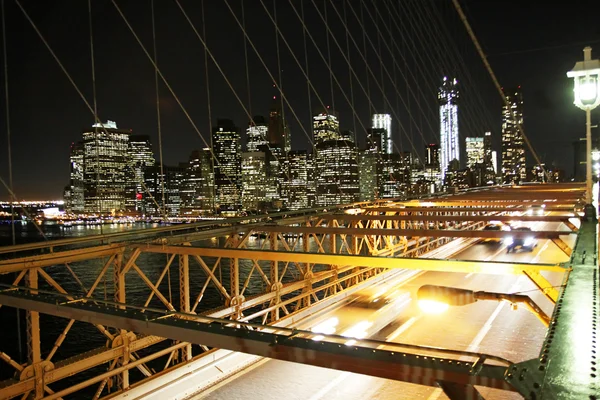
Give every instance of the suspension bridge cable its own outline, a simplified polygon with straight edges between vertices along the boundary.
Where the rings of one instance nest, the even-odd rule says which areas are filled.
[[[455,7],[471,39],[479,54],[484,65],[488,71],[506,107],[510,109],[511,105],[502,88],[498,80],[481,47],[479,42],[472,29],[462,9],[458,0],[452,0]],[[551,176],[546,170],[541,162],[530,141],[525,133],[521,123],[515,120],[515,122],[520,133],[539,166],[550,183],[551,179]]]
[[[229,79],[208,47],[205,40],[200,35],[196,27],[183,7],[178,0],[175,1],[184,17],[188,22],[193,31],[204,47],[206,53],[210,58],[224,79],[236,99],[250,120],[253,118],[249,111],[246,107]],[[260,56],[249,37],[246,35],[248,42],[254,50],[256,54]],[[299,120],[289,102],[285,99],[286,103],[290,108],[294,116]],[[273,82],[275,82],[275,79],[266,66],[263,60],[263,65],[268,71]],[[230,8],[231,11],[239,25],[241,25],[241,23]],[[272,151],[272,149],[267,142],[268,149]],[[276,86],[279,91],[279,85]],[[226,5],[230,6],[226,1]],[[305,135],[309,136],[305,131]],[[211,153],[214,155],[211,148]]]
[[[378,24],[366,5],[365,8],[371,20],[375,25],[378,35],[378,42],[382,41],[392,57],[392,63],[394,67],[394,75],[398,69],[407,86],[409,92],[416,101],[418,96],[414,92],[409,84],[408,77],[402,71],[402,69],[397,60],[394,54],[394,48],[399,48],[395,38],[391,31],[391,29],[386,23]],[[416,82],[417,78],[410,67],[408,69],[408,64],[402,51],[399,51],[399,54],[404,63],[404,66],[413,81]],[[390,35],[389,42],[392,43],[392,48],[385,39],[382,31],[379,27],[380,25],[384,26]],[[425,91],[417,91],[424,100],[428,100],[435,99],[435,96],[428,97]],[[376,15],[374,16],[382,20],[384,19],[379,10],[379,7],[374,7]],[[388,14],[390,25],[392,16],[389,12]],[[429,108],[430,113],[435,117],[435,113]],[[417,70],[423,74],[422,70],[420,68]],[[360,1],[364,3],[364,0]],[[383,81],[383,74],[382,79]]]
[[[459,68],[449,53],[448,45],[444,46],[440,45],[440,39],[436,37],[431,29],[425,25],[426,18],[422,18],[421,14],[414,16],[414,8],[408,7],[407,15],[411,15],[410,22],[412,28],[417,30],[417,27],[424,29],[421,31],[416,31],[419,33],[419,39],[423,47],[433,49],[433,57],[427,53],[428,60],[434,68],[440,65],[444,65],[446,70],[448,69],[453,70],[455,75],[460,74]],[[468,116],[460,119],[461,123],[468,126],[468,130],[475,130],[473,126],[475,119],[481,118],[481,116],[472,114],[475,112],[470,107],[466,106],[462,109]],[[467,104],[470,101],[463,91],[461,99],[463,104]],[[464,131],[459,129],[459,138],[465,139],[465,135]],[[432,81],[439,81],[439,75],[433,75]],[[416,21],[413,27],[413,19]],[[469,73],[464,72],[465,76]],[[447,72],[442,74],[447,75]]]
[[[487,124],[491,129],[495,124],[488,108],[482,105],[486,103],[481,95],[481,90],[477,90],[477,84],[469,71],[467,70],[465,61],[455,42],[449,39],[450,33],[446,25],[437,8],[433,2],[430,3],[432,11],[424,3],[418,2],[417,4],[423,7],[430,19],[435,17],[439,23],[432,24],[433,26],[429,29],[434,29],[438,33],[436,43],[448,43],[443,48],[449,55],[456,68],[462,70],[468,87],[473,88],[473,93],[476,98],[475,103],[482,106],[481,117],[487,119]],[[453,52],[448,49],[452,48]]]
[[[431,38],[430,42],[426,42],[426,36],[420,31],[418,37],[424,48],[433,48],[434,58],[426,51],[427,58],[431,66],[435,68],[441,64],[448,65],[457,70],[462,68],[466,77],[471,77],[462,64],[457,63],[448,49],[449,46],[442,46],[439,39],[435,37],[432,31],[428,26],[420,14],[418,14],[418,21],[413,14],[415,10],[409,7],[405,10],[405,14],[410,16],[408,20],[412,28],[416,30],[419,27],[426,27],[427,37]],[[481,125],[485,127],[486,123],[481,123],[481,115],[476,114],[470,107],[463,108],[469,116],[461,120],[473,130],[474,121],[479,120]],[[465,135],[461,129],[458,135],[464,139]],[[434,75],[432,80],[436,81],[440,77]],[[394,10],[399,15],[401,15],[400,11]],[[422,56],[420,61],[424,62]],[[415,25],[412,24],[415,19]],[[415,45],[413,40],[413,45]]]
[[[204,57],[205,75],[205,79],[207,99],[207,104],[208,120],[210,136],[210,143],[209,149],[211,149],[211,156],[214,157],[214,153],[212,153],[213,144],[212,139],[212,129],[213,131],[212,122],[211,100],[210,91],[210,83],[208,65],[209,67],[208,59],[207,48],[208,47],[204,46]],[[205,41],[207,41],[206,28],[205,18],[204,1],[206,0],[201,0],[201,11],[203,35]],[[213,182],[213,188],[212,205],[211,205],[213,212],[216,210],[215,199],[215,188]]]
[[[312,84],[310,80],[309,74],[309,70],[308,49],[306,37],[306,27],[303,25],[302,29],[305,69],[303,72],[306,78],[307,86],[307,95],[309,114],[309,123],[312,124],[313,115],[312,104],[312,97],[311,92]],[[300,0],[300,4],[302,16],[302,20],[304,20],[304,0]],[[296,59],[300,67],[299,60],[298,62],[294,54],[292,52],[292,56]],[[278,29],[276,22],[274,22],[276,29]],[[290,48],[284,38],[284,40],[289,49]]]
[[[354,79],[352,75],[349,66],[348,70],[349,74],[349,85],[350,93],[351,107],[354,108],[354,94],[353,83]],[[356,124],[356,116],[357,115],[353,114],[353,121],[354,141],[358,148],[358,134]],[[345,33],[346,47],[346,51],[348,60],[350,60],[351,55],[350,50],[350,43],[348,35],[348,31],[346,29]],[[347,24],[347,20],[346,1],[348,0],[343,0],[343,10],[344,20]]]
[[[387,96],[383,87],[378,81],[371,68],[368,67],[369,72],[373,75],[373,78],[379,89],[381,90],[383,98],[389,107],[393,109],[393,107]],[[380,62],[389,79],[393,79],[392,78],[384,64],[380,55],[376,53],[376,48],[367,32],[365,33],[367,41],[375,51]],[[343,22],[343,20],[336,7],[333,3],[333,0],[329,0],[340,19],[347,30],[348,28]],[[358,20],[358,17],[354,8],[350,2],[349,4],[350,10]],[[351,38],[356,47],[360,52],[360,49],[356,42],[350,34]],[[361,30],[366,31],[365,25],[361,24]],[[402,102],[405,107],[406,103],[403,97],[401,97]],[[400,119],[394,110],[395,117],[396,117],[400,123]],[[426,142],[426,140],[422,132],[420,132],[423,140]],[[398,88],[394,85],[392,85],[397,92]],[[414,120],[414,116],[410,115],[410,119]],[[366,59],[364,54],[360,53],[362,57]],[[422,159],[417,152],[417,155],[421,161]],[[429,122],[431,129],[433,129],[430,124]],[[402,128],[404,126],[401,124]]]
[[[390,103],[381,86],[375,77],[371,68],[367,65],[369,73],[373,76],[378,87],[382,91],[382,95],[384,100]],[[359,50],[360,55],[366,63],[366,59],[362,53],[360,53],[360,50],[351,34],[350,37],[354,44]],[[337,40],[333,37],[334,42],[342,52],[342,58],[343,56],[346,62],[350,61],[347,60]],[[402,124],[401,120],[395,111],[392,111],[395,117],[398,121],[401,126]],[[313,5],[314,5],[317,12],[323,21],[323,17],[322,15],[316,6],[315,2],[312,0]],[[411,140],[411,144],[416,154],[418,154],[414,145]],[[337,10],[333,4],[334,9],[339,16],[341,17],[337,11]],[[353,74],[356,75],[354,69],[352,69]],[[349,29],[345,24],[344,27],[345,29]],[[327,27],[328,31],[331,28]],[[364,92],[364,87],[361,86]],[[352,10],[352,6],[350,5],[350,6]]]
[[[319,55],[329,70],[330,74],[334,79],[346,101],[351,107],[353,113],[357,118],[366,133],[367,129],[362,122],[352,104],[352,103],[343,87],[337,78],[326,58],[321,51],[314,38],[309,31],[304,20],[304,14],[300,15],[296,8],[290,0],[290,4],[296,15],[302,24],[305,32],[307,33]],[[362,90],[366,94],[365,88],[362,85],[358,77],[351,66],[348,59],[346,59],[350,72],[352,72],[356,78]],[[288,48],[296,60],[297,60],[292,49],[288,43]],[[323,106],[325,107],[321,99],[318,95],[318,93],[315,88],[315,93]],[[344,57],[343,51],[337,42],[338,48]],[[372,101],[370,97],[366,98],[372,106]],[[313,4],[318,11],[318,9],[313,0]],[[269,15],[268,11],[263,3],[263,6]],[[382,159],[382,155],[378,153],[379,158]],[[298,65],[302,71],[302,68],[298,62]],[[307,75],[305,74],[308,81],[310,81]],[[275,23],[275,21],[271,18],[272,22]],[[394,177],[391,178],[395,181]],[[282,33],[282,37],[284,37]],[[285,41],[286,45],[287,41]]]
[[[251,47],[257,56],[259,60],[265,69],[265,70],[281,94],[281,97],[289,107],[294,117],[299,124],[312,147],[314,148],[315,144],[313,143],[312,139],[308,133],[304,128],[292,105],[290,104],[281,87],[277,82],[251,38],[249,36],[246,30],[244,30],[242,25],[227,0],[224,1],[238,25],[243,31]],[[279,33],[279,35],[292,53],[294,58],[297,62],[301,70],[303,70],[297,58],[293,53],[283,35],[280,31],[276,21],[262,0],[261,0],[261,4],[269,16],[273,23]],[[235,93],[233,87],[229,82],[228,78],[223,74],[223,76],[230,86],[231,90]],[[343,194],[344,194],[342,190],[338,185],[338,190]],[[247,111],[241,102],[240,103],[246,112]],[[290,178],[288,173],[288,181]],[[317,92],[317,97],[320,98]]]
[[[0,4],[2,16],[3,57],[4,79],[5,104],[7,140],[7,153],[9,188],[9,192],[11,219],[11,230],[12,246],[16,245],[16,240],[14,206],[15,198],[14,193],[12,163],[10,119],[9,93],[8,82],[8,58],[6,34],[5,13],[4,0],[1,0],[1,4]],[[20,363],[23,359],[21,328],[20,310],[16,308],[17,337],[18,347],[18,359]]]
[[[443,53],[446,59],[452,64],[456,73],[462,73],[466,83],[464,87],[467,94],[470,88],[474,93],[474,99],[470,96],[463,96],[463,101],[468,102],[474,101],[475,107],[464,107],[472,116],[466,121],[471,124],[471,120],[478,120],[482,127],[487,125],[491,128],[494,124],[488,108],[482,107],[485,103],[471,75],[472,75],[466,68],[466,63],[457,47],[455,42],[449,39],[450,35],[443,20],[437,11],[435,4],[431,4],[436,13],[432,13],[426,5],[420,1],[415,4],[422,7],[429,14],[427,18],[418,13],[418,18],[421,23],[416,25],[422,26],[424,25],[422,21],[431,20],[434,16],[438,18],[439,24],[429,24],[425,25],[425,29],[433,44],[437,49],[436,54],[441,57]],[[481,106],[482,112],[480,113],[476,112],[477,106]],[[444,32],[440,29],[440,25],[444,28]],[[435,28],[437,35],[433,32]]]
[[[275,39],[277,62],[278,73],[279,83],[279,87],[281,114],[281,118],[284,124],[283,128],[284,130],[284,137],[286,141],[288,137],[286,133],[287,126],[285,124],[285,119],[284,115],[285,111],[284,103],[283,80],[281,63],[280,58],[279,30],[275,29]],[[276,21],[277,19],[277,15],[276,0],[273,0],[273,12]],[[244,26],[241,27],[244,32],[244,37],[246,37],[246,30]],[[283,145],[285,150],[288,143],[284,142]]]
[[[332,66],[331,58],[330,35],[329,29],[326,29],[325,33],[326,41],[326,48],[328,64]],[[331,100],[330,98],[332,110],[335,112],[336,108],[335,107],[334,91],[333,80],[333,76],[332,68],[330,68],[330,76],[329,78],[330,82]],[[327,0],[323,0],[324,11],[324,15],[325,27],[328,27],[327,8]]]
[[[168,222],[167,209],[165,198],[165,181],[163,161],[163,154],[162,133],[161,124],[160,101],[159,89],[158,72],[157,48],[156,43],[155,15],[154,0],[151,0],[151,20],[153,48],[154,74],[156,103],[157,128],[159,144],[159,154],[161,194],[162,205],[161,209],[164,221]]]
[[[200,132],[196,124],[191,117],[188,111],[183,105],[181,101],[159,68],[133,28],[124,14],[117,4],[115,0],[111,0],[112,3],[139,45],[148,59],[150,61],[163,82],[183,112],[197,134],[208,148],[208,143]],[[219,161],[216,157],[211,147],[209,147],[212,156],[217,165],[221,165]],[[225,173],[225,176],[232,185],[233,181],[229,175]]]
[[[248,98],[248,106],[249,114],[252,114],[252,110],[251,105],[252,105],[251,96],[251,90],[249,68],[248,56],[247,45],[247,41],[244,35],[243,37],[244,43],[244,55],[245,65],[246,83],[246,87]],[[244,0],[240,0],[241,12],[242,23],[245,30],[246,23],[245,19]],[[203,34],[206,38],[205,29],[204,14],[203,17]],[[254,126],[255,124],[252,117],[249,122]],[[279,52],[278,48],[276,52]]]
[[[14,189],[13,182],[12,159],[12,151],[10,121],[9,89],[8,84],[8,61],[6,34],[5,13],[4,0],[1,1],[2,25],[3,49],[4,86],[5,102],[5,109],[7,140],[7,150],[8,176],[10,190],[11,194],[9,196],[11,204],[11,230],[12,244],[16,245],[16,239],[14,215],[14,203],[15,199],[12,194]]]
[[[371,99],[370,83],[368,62],[367,59],[369,57],[364,57],[366,89],[366,94],[368,99]],[[366,56],[369,54],[367,52],[366,31],[362,29],[363,48],[364,52],[362,53]],[[374,113],[374,109],[371,102],[369,100],[369,117]],[[364,20],[363,4],[361,2],[361,13],[360,18],[361,24]],[[348,32],[348,29],[345,30]]]
[[[43,35],[22,5],[19,0],[15,0],[15,2],[20,9],[42,42],[62,71],[88,109],[94,117],[94,121],[99,121],[100,127],[108,135],[105,125],[101,121],[97,114],[83,94],[80,88],[74,81],[72,77],[66,69]],[[143,182],[141,182],[144,188],[154,202],[159,207],[151,194]]]
[[[97,120],[97,103],[96,86],[95,63],[94,45],[93,36],[93,28],[92,11],[91,0],[88,0],[88,19],[90,43],[90,61],[91,67],[92,89],[93,111],[95,120],[94,123],[94,142],[96,154],[96,164],[95,168],[96,176],[96,186],[98,187],[100,179],[100,154],[98,138],[98,123],[101,122]],[[96,210],[99,215],[101,215],[101,200],[97,189],[96,191]],[[100,224],[101,234],[103,234],[103,223]]]

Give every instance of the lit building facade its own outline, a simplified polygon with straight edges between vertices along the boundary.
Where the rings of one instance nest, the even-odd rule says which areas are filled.
[[[143,213],[143,206],[145,203],[143,199],[145,192],[143,183],[144,179],[144,170],[148,167],[155,166],[155,159],[152,149],[149,135],[130,135],[129,142],[129,150],[128,150],[130,166],[127,172],[128,180],[126,188],[126,196],[125,205],[128,210],[134,210]]]
[[[454,160],[460,161],[459,134],[458,127],[458,108],[459,92],[457,86],[457,80],[444,77],[442,85],[439,90],[438,97],[440,108],[440,165],[442,180],[444,178],[450,162]]]
[[[380,138],[381,143],[379,147],[383,153],[388,154],[392,154],[393,150],[392,135],[392,117],[388,114],[374,114],[372,117],[372,129],[380,129],[384,130],[384,131]]]
[[[258,212],[263,212],[265,208],[265,203],[267,198],[268,174],[267,170],[269,163],[266,158],[268,157],[264,151],[256,151],[252,152],[244,152],[242,155],[242,206],[244,210]]]
[[[291,140],[289,130],[284,117],[282,100],[276,96],[273,96],[273,102],[269,113],[268,132],[267,140],[271,146],[281,148],[286,153],[291,150]]]
[[[231,120],[225,119],[219,119],[216,126],[213,129],[212,135],[213,151],[215,159],[214,167],[215,185],[215,202],[220,211],[235,212],[241,208],[241,148],[240,137],[238,129]]]
[[[249,125],[246,131],[247,135],[247,152],[253,152],[258,151],[259,146],[263,146],[268,144],[268,140],[269,128],[267,122],[263,116],[255,116]]]
[[[370,201],[379,198],[378,171],[379,157],[381,156],[373,149],[367,149],[360,151],[358,163],[359,173],[359,184],[360,192],[359,201]]]
[[[305,151],[292,151],[288,153],[289,163],[289,177],[288,200],[288,208],[294,210],[306,208],[310,206],[308,193],[309,191],[309,172],[308,168],[309,160],[309,154]]]
[[[313,116],[313,144],[316,146],[326,141],[339,140],[340,138],[339,121],[337,116],[332,113],[326,112],[320,112]]]
[[[483,164],[485,159],[484,137],[466,137],[465,140],[466,147],[467,167],[472,168],[479,164]]]
[[[519,184],[527,179],[526,161],[525,152],[525,145],[523,137],[518,126],[523,124],[523,100],[520,87],[510,90],[505,90],[505,94],[508,104],[503,104],[502,117],[502,179],[504,184]]]
[[[84,146],[82,142],[78,142],[76,143],[72,143],[70,150],[70,183],[68,187],[69,196],[65,200],[65,208],[67,212],[78,213],[83,213],[85,208],[84,195]]]
[[[184,184],[182,190],[182,216],[196,216],[210,214],[214,213],[214,175],[212,154],[209,148],[205,148],[201,150],[194,150],[190,155],[185,174]]]
[[[357,150],[355,144],[349,140],[330,140],[319,143],[316,147],[316,206],[325,206],[347,204],[357,201],[359,194],[359,183],[357,157]]]
[[[83,131],[84,161],[84,212],[91,213],[108,214],[123,210],[125,206],[125,192],[130,164],[128,151],[130,131],[119,129],[114,121],[109,121],[103,124],[97,123],[90,129]]]
[[[185,186],[186,164],[176,166],[171,166],[163,165],[162,170],[160,165],[155,165],[151,167],[147,167],[144,172],[144,181],[149,193],[144,198],[144,206],[146,215],[156,217],[177,217],[181,215],[182,207],[182,202],[184,195],[183,190]]]

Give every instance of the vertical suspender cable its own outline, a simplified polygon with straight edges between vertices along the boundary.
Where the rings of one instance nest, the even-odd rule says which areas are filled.
[[[489,63],[485,54],[481,47],[479,42],[466,17],[458,0],[452,0],[453,4],[471,39],[485,67],[489,73],[492,80],[506,107],[510,108],[510,104],[490,64]],[[518,129],[529,149],[548,180],[550,183],[552,178],[550,175],[545,169],[531,143],[527,137],[521,124],[517,122]]]
[[[353,82],[354,78],[350,69],[350,64],[348,64],[349,68],[349,82],[350,94],[351,106],[354,110],[354,101]],[[349,33],[348,29],[345,30],[346,46],[347,57],[350,61],[350,46]],[[354,142],[358,149],[357,135],[356,115],[353,114],[353,120]],[[347,27],[347,18],[346,1],[348,0],[343,0],[343,11],[344,21]]]
[[[244,55],[245,63],[246,81],[248,100],[248,108],[249,114],[253,117],[252,110],[250,81],[249,72],[248,54],[247,47],[247,40],[245,35],[243,35],[244,43]],[[246,28],[245,19],[244,0],[240,0],[241,8],[241,12],[242,24],[244,31]],[[253,119],[254,118],[250,118],[250,123],[253,127],[255,125]]]
[[[280,60],[279,32],[276,26],[275,32],[276,38],[276,51],[277,59],[279,94],[279,98],[281,105],[281,119],[284,124],[283,128],[285,133],[286,125],[285,126],[284,108],[284,95],[283,91],[282,70]],[[274,18],[277,24],[276,0],[274,0],[273,3]],[[286,147],[287,136],[284,132],[284,143],[281,144],[285,147]]]
[[[163,159],[162,132],[161,125],[160,102],[158,79],[157,53],[156,38],[155,23],[154,0],[151,0],[152,35],[153,43],[153,53],[154,69],[155,85],[156,101],[157,123],[157,127],[159,143],[159,152],[160,174],[162,209],[163,219],[166,223],[168,220],[167,209],[165,199],[164,172]]]
[[[309,112],[309,127],[312,132],[312,121],[313,115],[312,117],[313,109],[312,111],[311,92],[311,84],[309,76],[309,68],[307,44],[306,35],[306,26],[307,25],[303,24],[302,33],[303,37],[303,41],[305,64],[305,72],[307,76],[307,96]],[[304,10],[304,0],[300,0],[301,16],[303,22],[305,19]],[[313,151],[314,154],[314,148]]]
[[[210,86],[208,66],[208,59],[207,46],[203,46],[204,50],[205,81],[206,85],[207,101],[207,107],[210,139],[210,143],[211,153],[213,148],[212,137],[212,114],[211,107]],[[204,43],[208,42],[207,41],[206,28],[205,17],[204,0],[202,0],[201,3],[202,25],[202,31]],[[215,203],[216,197],[216,188],[213,180],[212,212],[215,213],[216,209]],[[214,174],[214,162],[213,164],[213,176]]]
[[[2,25],[3,49],[4,84],[5,90],[6,127],[7,131],[7,140],[9,185],[10,191],[9,196],[11,204],[11,227],[12,245],[16,244],[15,224],[14,215],[14,203],[15,199],[13,187],[12,161],[11,146],[10,115],[8,81],[7,45],[6,38],[5,15],[4,0],[1,1]],[[20,317],[20,312],[17,307],[16,312],[17,328],[18,346],[19,362],[23,359],[22,350],[21,328]]]
[[[11,208],[11,224],[12,244],[16,245],[16,239],[14,221],[14,200],[15,202],[13,184],[12,163],[11,142],[10,119],[9,94],[8,85],[7,49],[6,36],[5,17],[4,0],[2,0],[1,6],[2,10],[2,25],[3,47],[4,80],[5,96],[6,122],[7,136],[8,168]]]
[[[330,34],[328,29],[326,29],[326,43],[327,57],[329,66],[332,66],[331,62],[330,39]],[[330,78],[331,100],[331,105],[332,111],[335,111],[334,90],[333,81],[333,73],[331,68],[330,70]],[[324,0],[324,10],[325,26],[327,27],[328,20],[327,19],[327,0]]]
[[[98,124],[102,122],[97,118],[97,101],[96,88],[95,65],[93,34],[92,13],[91,0],[88,0],[88,16],[90,40],[91,73],[92,81],[93,106],[94,120],[94,134],[96,157],[96,210],[100,216],[101,212],[101,202],[99,190],[100,182],[100,154],[98,136]],[[103,234],[103,222],[101,218],[100,225],[101,234]]]
[[[370,92],[369,75],[369,70],[368,65],[366,60],[368,59],[367,52],[367,47],[366,32],[363,28],[362,32],[363,34],[363,52],[365,59],[366,75],[366,79],[365,79],[367,95],[370,100],[371,98]],[[361,0],[360,19],[361,26],[364,26],[364,13],[363,9],[364,5]],[[369,103],[369,119],[373,113],[373,109],[371,100]]]

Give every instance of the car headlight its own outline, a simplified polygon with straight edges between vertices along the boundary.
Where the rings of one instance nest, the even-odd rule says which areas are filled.
[[[513,244],[514,241],[512,237],[507,237],[504,239],[504,243],[507,245],[509,245]]]
[[[531,246],[534,242],[534,238],[532,237],[529,237],[525,238],[524,242],[524,246],[527,246],[525,247]]]

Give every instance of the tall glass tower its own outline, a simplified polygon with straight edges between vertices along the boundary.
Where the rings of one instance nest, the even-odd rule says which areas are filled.
[[[392,137],[391,126],[392,120],[390,114],[374,114],[372,117],[372,128],[377,129],[385,129],[385,134],[381,138],[381,149],[383,153],[388,154],[392,154]]]
[[[440,106],[440,162],[442,181],[444,180],[447,169],[451,161],[455,160],[460,161],[459,135],[458,128],[458,105],[459,93],[457,87],[457,78],[451,79],[444,77],[442,85],[439,90],[438,94],[438,98]]]
[[[504,93],[507,99],[508,104],[503,105],[502,112],[502,175],[503,183],[508,184],[518,184],[526,180],[527,174],[526,168],[525,147],[524,139],[519,129],[519,125],[523,125],[523,100],[520,86],[513,89],[505,89]]]

